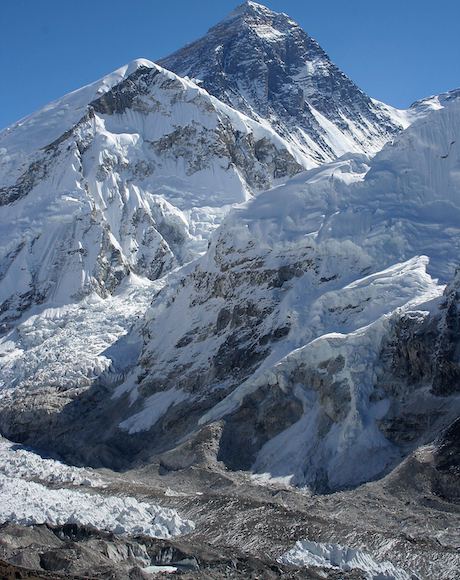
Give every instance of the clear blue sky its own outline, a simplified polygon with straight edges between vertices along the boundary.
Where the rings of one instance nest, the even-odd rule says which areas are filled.
[[[158,59],[200,36],[238,4],[239,0],[0,0],[0,128],[5,126],[39,108],[51,100],[92,81],[135,58]],[[460,0],[265,0],[265,5],[277,11],[286,12],[320,43],[336,64],[370,95],[393,105],[403,107],[420,98],[460,86]]]

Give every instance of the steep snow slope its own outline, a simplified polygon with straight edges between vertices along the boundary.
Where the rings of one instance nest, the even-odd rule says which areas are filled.
[[[12,438],[56,445],[62,452],[96,464],[124,465],[135,457],[147,461],[160,454],[163,467],[173,469],[218,459],[233,469],[246,469],[273,477],[288,477],[291,482],[321,491],[353,486],[386,473],[418,445],[429,441],[459,413],[456,358],[458,297],[454,285],[445,294],[431,273],[445,282],[453,275],[460,235],[457,225],[460,127],[460,101],[452,97],[445,106],[413,124],[373,159],[354,154],[297,176],[234,209],[212,236],[207,254],[158,282],[122,287],[94,319],[90,302],[67,311],[48,311],[22,324],[3,341],[3,374],[10,386],[1,396],[1,429]],[[157,292],[145,323],[140,321],[128,333],[128,323],[153,291]],[[67,327],[79,334],[87,324],[94,348],[74,339],[66,346]],[[62,390],[59,372],[68,372],[67,390]],[[117,331],[114,324],[124,311],[128,316]],[[97,329],[106,317],[107,333]],[[86,362],[69,364],[70,358]]]
[[[193,84],[147,61],[136,61],[127,67],[52,104],[0,134],[0,223],[2,234],[0,244],[0,288],[1,322],[3,332],[31,305],[51,302],[58,307],[93,291],[104,297],[110,294],[131,271],[153,280],[205,250],[207,238],[231,205],[245,200],[255,191],[299,171],[302,160],[277,134],[221,103]]]
[[[89,103],[109,91],[118,84],[124,81],[140,67],[144,66],[149,67],[153,64],[146,59],[138,59],[122,67],[91,84],[70,93],[62,98],[52,102],[37,112],[18,121],[0,133],[0,146],[2,169],[6,177],[10,176],[12,180],[20,169],[21,164],[25,163],[29,155],[48,145],[60,137],[64,131],[76,125],[85,114]]]
[[[322,48],[285,14],[278,14],[255,2],[249,1],[243,3],[224,20],[209,30],[205,36],[160,61],[162,66],[182,76],[188,76],[224,102],[273,128],[307,156],[312,167],[348,152],[376,153],[401,127],[407,126],[410,121],[406,114],[369,98],[331,62]]]
[[[459,158],[455,145],[460,136],[460,102],[453,100],[448,106],[417,122],[371,161],[369,172],[365,157],[349,157],[296,177],[287,184],[264,193],[232,213],[213,237],[207,253],[196,265],[161,292],[152,307],[140,366],[116,392],[117,397],[126,397],[130,416],[119,423],[121,433],[110,437],[148,437],[154,450],[163,451],[187,435],[190,442],[162,455],[163,466],[177,467],[198,460],[192,433],[197,423],[205,428],[196,441],[211,436],[215,456],[233,468],[292,477],[293,482],[319,489],[334,489],[357,484],[386,472],[420,442],[429,439],[460,412],[457,389],[435,386],[445,356],[438,346],[446,324],[444,289],[426,273],[426,267],[445,282],[453,275],[460,235],[457,225]],[[426,359],[429,363],[409,388],[412,379],[399,368],[403,329],[426,336]],[[457,336],[453,331],[446,340],[452,353]]]
[[[360,246],[369,251],[377,258],[384,256],[389,263],[423,253],[430,256],[430,272],[445,282],[452,276],[457,265],[460,246],[459,212],[460,170],[460,93],[453,92],[445,107],[434,111],[428,116],[419,120],[376,155],[363,182],[350,189],[350,196],[341,207],[341,211],[331,216],[325,223],[327,235],[338,240],[353,238]]]

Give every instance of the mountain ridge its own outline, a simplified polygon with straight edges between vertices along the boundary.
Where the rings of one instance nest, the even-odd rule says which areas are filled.
[[[69,417],[75,410],[72,398],[56,400],[52,388],[43,400],[37,399],[38,375],[48,376],[42,348],[35,338],[23,353],[4,351],[3,376],[23,373],[2,408],[2,431],[14,439],[20,437],[23,416],[34,415],[34,438],[50,444],[41,429],[41,406],[57,405],[52,422],[59,451],[93,464],[125,466],[125,461],[160,462],[165,470],[182,470],[196,464],[255,472],[259,476],[269,473],[322,493],[350,487],[384,475],[456,416],[459,401],[452,378],[456,362],[447,363],[458,339],[454,326],[441,350],[429,341],[432,333],[444,334],[444,287],[426,272],[429,267],[446,282],[452,277],[456,262],[451,250],[459,243],[454,223],[444,229],[447,217],[457,215],[455,155],[443,159],[446,127],[456,136],[460,127],[459,101],[454,100],[411,126],[371,160],[362,155],[351,155],[301,174],[235,208],[211,236],[209,248],[200,259],[161,279],[147,314],[99,356],[87,362],[102,369],[76,408],[86,417],[83,435]],[[442,375],[441,386],[428,388],[419,377],[415,387],[400,368],[406,363],[398,355],[404,335],[422,341],[431,370],[422,371],[435,384]],[[69,316],[64,312],[49,313],[47,321],[37,319],[27,331],[32,337]],[[301,433],[305,427],[315,451],[303,448]],[[361,453],[370,459],[360,471],[353,467]],[[433,411],[437,417],[436,427],[424,427],[426,419]],[[147,306],[151,286],[139,291]],[[80,376],[68,394],[85,384]],[[411,405],[418,405],[417,419],[411,419]],[[114,300],[123,309],[122,295]],[[86,397],[99,404],[86,406]],[[432,261],[420,255],[424,249]],[[396,201],[403,195],[405,206]]]
[[[249,1],[199,39],[171,57],[172,68],[182,67],[181,75],[141,58],[70,94],[0,132],[0,489],[5,499],[0,518],[0,557],[29,568],[124,579],[164,571],[226,579],[252,573],[262,577],[325,577],[452,578],[458,568],[458,428],[460,412],[460,155],[460,94],[458,90],[418,101],[407,111],[397,111],[368,97],[334,66],[319,45],[288,17]],[[155,535],[188,534],[177,543],[159,543]],[[54,458],[41,457],[19,442],[47,452]],[[94,517],[93,508],[108,510],[105,517]],[[90,488],[91,495],[63,487]],[[56,462],[57,456],[84,470]]]
[[[2,181],[0,188],[5,234],[2,250],[2,270],[17,277],[18,283],[13,293],[6,279],[0,281],[0,297],[6,326],[35,302],[42,303],[59,287],[65,290],[58,303],[95,290],[104,296],[111,293],[130,272],[155,279],[165,271],[189,260],[204,250],[208,235],[232,204],[244,201],[255,191],[302,169],[302,158],[274,132],[221,103],[192,83],[148,61],[138,60],[92,84],[63,98],[0,134]],[[49,252],[50,233],[46,231],[46,223],[54,230],[53,252]]]

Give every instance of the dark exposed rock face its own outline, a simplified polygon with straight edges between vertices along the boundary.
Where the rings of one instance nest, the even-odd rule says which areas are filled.
[[[299,420],[304,412],[301,402],[294,396],[289,396],[276,386],[267,386],[248,396],[242,406],[224,420],[224,426],[220,438],[217,459],[225,464],[229,468],[235,470],[250,470],[256,459],[257,453],[265,443]]]
[[[148,95],[149,89],[154,81],[155,77],[161,73],[157,70],[141,66],[130,76],[97,99],[88,104],[96,113],[112,115],[124,113],[128,109],[143,110],[142,103],[142,96]]]
[[[277,14],[262,6],[252,2],[245,2],[227,18],[208,31],[207,35],[160,61],[162,66],[181,75],[197,79],[206,90],[228,104],[256,119],[267,119],[280,134],[300,147],[310,160],[316,163],[332,159],[341,154],[340,145],[328,136],[319,115],[333,123],[349,143],[365,152],[371,152],[378,141],[382,143],[399,128],[380,107],[368,97],[332,63],[319,45],[285,14]],[[355,130],[362,132],[361,139],[353,134]]]
[[[417,444],[431,442],[441,430],[446,427],[458,412],[458,402],[448,398],[457,394],[460,387],[459,374],[459,348],[460,340],[458,308],[458,273],[447,287],[438,312],[430,314],[410,313],[401,317],[390,336],[384,341],[381,354],[384,372],[376,383],[376,397],[381,390],[392,398],[391,408],[380,423],[381,430],[389,440],[408,448]]]
[[[49,165],[52,160],[52,156],[47,156],[45,158],[32,162],[14,185],[0,188],[0,206],[9,204],[27,195],[35,186],[38,183],[47,176],[49,169]]]
[[[393,382],[385,380],[385,389],[395,395],[400,395],[399,389],[403,383],[405,394],[423,385],[429,387],[432,394],[438,396],[447,396],[457,394],[460,389],[460,368],[459,363],[460,325],[458,281],[459,277],[458,272],[454,279],[447,287],[440,308],[439,314],[435,316],[425,316],[419,313],[409,314],[401,318],[396,327],[393,334],[388,340],[382,353],[382,360],[388,364],[395,379]]]
[[[443,432],[436,442],[436,447],[434,453],[434,466],[439,477],[435,479],[434,491],[449,501],[460,503],[460,418],[458,418]]]
[[[460,313],[459,308],[460,294],[459,290],[460,286],[460,271],[458,271],[453,282],[446,288],[445,299],[443,305],[442,322],[440,326],[436,344],[436,359],[433,379],[432,390],[434,394],[444,396],[452,395],[460,392]]]

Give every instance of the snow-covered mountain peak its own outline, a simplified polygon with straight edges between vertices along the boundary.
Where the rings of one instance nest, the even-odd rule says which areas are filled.
[[[286,14],[273,12],[261,5],[252,2],[241,5],[226,18],[208,31],[205,36],[160,61],[161,65],[183,76],[192,78],[217,98],[257,120],[271,126],[309,159],[311,167],[332,160],[347,152],[374,154],[404,124],[391,107],[383,106],[366,95],[334,65],[319,44]]]
[[[205,250],[209,235],[233,204],[243,202],[255,192],[297,172],[305,166],[303,158],[270,127],[265,126],[224,104],[191,81],[144,59],[138,59],[101,79],[52,103],[0,134],[0,222],[4,235],[0,243],[0,272],[9,274],[0,276],[0,328],[6,329],[32,305],[49,301],[61,305],[92,291],[108,297],[130,272],[154,279]]]
[[[154,62],[144,58],[138,58],[131,61],[119,70],[127,69],[124,75],[125,77],[134,72],[140,67],[153,68],[157,66]]]
[[[286,38],[290,34],[297,30],[301,30],[299,25],[286,14],[274,12],[263,5],[250,1],[242,4],[233,11],[225,18],[213,27],[209,32],[210,34],[215,29],[220,34],[233,34],[246,35],[250,38],[259,38],[261,41],[271,43],[282,43]]]
[[[403,112],[368,97],[332,63],[323,49],[290,18],[249,0],[201,38],[160,63],[140,58],[52,103],[0,133],[0,546],[0,577],[6,562],[87,578],[95,569],[121,579],[165,572],[231,577],[230,561],[239,576],[258,577],[318,574],[388,579],[453,578],[458,565],[455,511],[447,503],[458,500],[460,373],[460,90],[424,99]],[[117,469],[117,474],[67,466],[18,445],[21,441],[77,465]],[[188,533],[181,543],[144,539]],[[145,502],[151,496],[185,514]],[[93,487],[89,495],[71,487],[82,485]],[[34,527],[27,533],[7,520]],[[389,551],[397,555],[394,565],[386,560]]]
[[[216,27],[232,24],[233,25],[252,27],[256,28],[257,26],[264,25],[271,26],[273,29],[280,28],[280,25],[285,25],[298,26],[296,22],[289,18],[288,14],[282,13],[278,13],[261,4],[249,0],[242,3],[215,26]]]
[[[242,16],[261,16],[268,17],[273,16],[274,12],[262,4],[248,0],[246,0],[229,13],[227,17],[222,20],[227,21]]]

